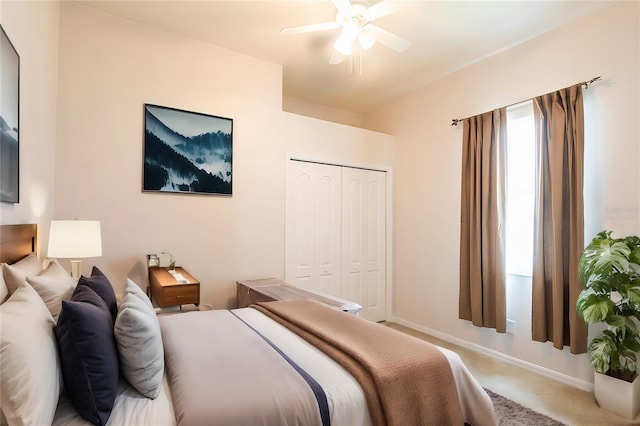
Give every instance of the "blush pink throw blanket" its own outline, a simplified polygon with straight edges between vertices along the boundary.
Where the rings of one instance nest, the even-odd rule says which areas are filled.
[[[373,425],[413,425],[464,425],[464,420],[452,372],[446,357],[435,347],[429,343],[380,325],[308,300],[290,300],[286,301],[262,302],[251,306],[294,332],[324,352],[357,379],[364,391]]]

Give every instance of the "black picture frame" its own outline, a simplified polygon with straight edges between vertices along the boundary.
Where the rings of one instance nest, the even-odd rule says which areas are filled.
[[[2,26],[0,24],[0,94],[0,132],[0,202],[17,204],[20,199],[20,165],[19,116],[20,109],[19,105],[20,95],[20,58],[14,46]]]
[[[232,195],[233,161],[233,119],[151,104],[144,104],[144,131],[143,180],[143,192]]]

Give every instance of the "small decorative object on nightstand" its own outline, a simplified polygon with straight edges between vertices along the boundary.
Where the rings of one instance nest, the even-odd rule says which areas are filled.
[[[149,267],[149,280],[152,298],[156,302],[158,306],[162,308],[170,306],[181,306],[187,304],[194,304],[198,306],[200,302],[200,282],[190,274],[183,267],[175,267],[175,271],[164,267]]]
[[[147,266],[149,267],[147,268],[160,266],[159,259],[157,255],[158,254],[147,254]]]
[[[157,254],[148,254],[146,255],[147,261],[147,266],[148,270],[153,267],[159,267],[160,265],[160,260]],[[146,293],[149,298],[151,298],[151,289],[150,284],[148,284],[146,289]]]
[[[169,268],[167,268],[171,271],[174,271],[175,269],[175,257],[170,253],[162,251],[161,254],[165,254],[169,256],[170,259],[169,264]]]

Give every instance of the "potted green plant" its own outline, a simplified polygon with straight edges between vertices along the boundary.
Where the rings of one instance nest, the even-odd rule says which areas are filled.
[[[601,231],[582,252],[578,267],[583,289],[577,298],[577,310],[588,325],[603,323],[604,329],[589,342],[590,362],[596,370],[594,384],[596,399],[601,407],[633,419],[640,408],[640,379],[638,379],[638,363],[637,356],[640,351],[640,332],[638,324],[640,317],[640,238],[636,236],[613,238],[610,231]],[[613,390],[608,386],[615,386],[617,390]]]

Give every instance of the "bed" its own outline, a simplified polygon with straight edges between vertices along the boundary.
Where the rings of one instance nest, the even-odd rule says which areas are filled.
[[[0,230],[0,257],[4,265],[0,285],[2,300],[0,311],[2,323],[1,379],[2,424],[107,425],[192,425],[197,424],[238,425],[317,425],[448,424],[495,425],[492,402],[455,353],[363,319],[308,301],[269,302],[241,309],[186,312],[156,316],[147,297],[137,284],[128,280],[120,304],[101,293],[105,278],[97,268],[76,284],[62,276],[56,261],[44,266],[36,259],[36,225],[1,225]],[[70,308],[77,305],[93,312],[100,321],[83,332],[99,333],[114,346],[100,352],[100,362],[87,366],[99,378],[90,392],[74,389],[76,376],[90,374],[71,370],[88,359],[76,359],[78,349],[68,343],[75,330]],[[16,267],[28,269],[20,277],[28,283],[16,284]],[[101,387],[107,382],[110,401],[102,401]],[[433,357],[436,368],[428,368],[425,357]],[[79,340],[84,344],[94,337]]]

